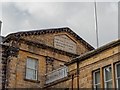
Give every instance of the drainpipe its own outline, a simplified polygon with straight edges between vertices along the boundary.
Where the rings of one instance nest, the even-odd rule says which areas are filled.
[[[79,61],[77,61],[77,90],[79,90]]]
[[[73,83],[74,75],[72,75],[72,88],[71,86],[72,90],[73,90]]]

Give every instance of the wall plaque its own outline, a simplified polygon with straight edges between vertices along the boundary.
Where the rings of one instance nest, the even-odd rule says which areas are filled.
[[[59,36],[55,36],[54,39],[54,47],[58,49],[62,50],[73,53],[76,53],[76,43],[69,38],[68,36],[64,35],[57,35]]]

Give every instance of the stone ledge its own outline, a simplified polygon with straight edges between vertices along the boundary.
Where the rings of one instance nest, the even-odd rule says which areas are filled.
[[[36,83],[40,83],[40,81],[38,80],[33,80],[24,78],[25,81],[28,81]]]

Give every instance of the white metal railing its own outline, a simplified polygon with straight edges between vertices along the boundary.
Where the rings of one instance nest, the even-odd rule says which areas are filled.
[[[68,73],[68,68],[65,66],[62,67],[57,69],[52,71],[53,72],[48,73],[44,76],[46,76],[46,84],[50,83],[63,78],[66,77],[67,77]]]

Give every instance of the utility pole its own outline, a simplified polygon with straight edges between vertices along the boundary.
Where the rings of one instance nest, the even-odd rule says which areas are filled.
[[[95,11],[94,9],[95,13],[95,24],[96,36],[97,48],[99,47],[99,42],[98,29],[98,23],[97,12],[97,8],[96,1],[94,1],[94,4],[95,8],[94,6]]]
[[[1,33],[2,21],[0,19],[0,36],[1,34]]]
[[[1,33],[2,21],[0,19],[0,45],[2,42],[2,38]]]

